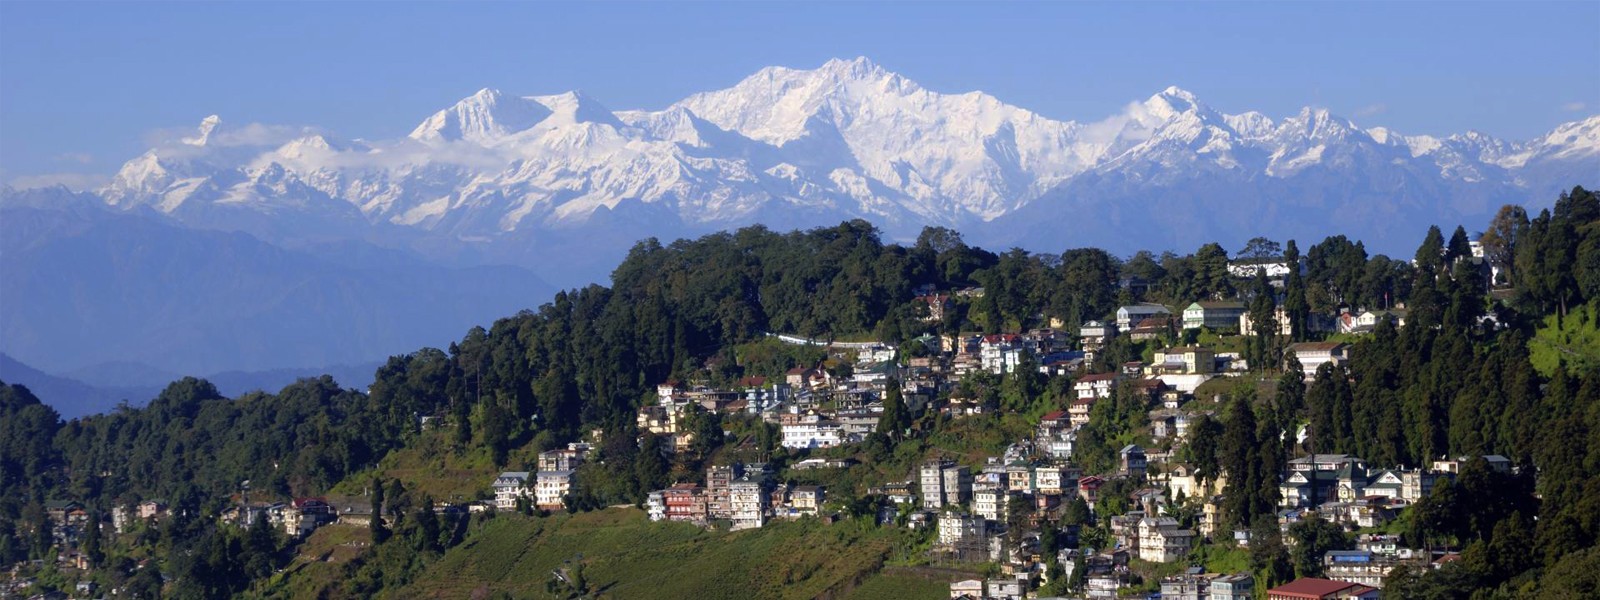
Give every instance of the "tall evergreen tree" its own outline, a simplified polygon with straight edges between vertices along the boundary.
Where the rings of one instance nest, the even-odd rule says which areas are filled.
[[[1253,297],[1249,306],[1249,317],[1254,333],[1254,346],[1255,354],[1249,361],[1254,370],[1261,371],[1274,368],[1275,342],[1278,331],[1277,307],[1274,292],[1266,277],[1265,269],[1256,271],[1253,288]]]
[[[1300,255],[1296,242],[1291,239],[1285,243],[1284,259],[1288,270],[1285,280],[1284,312],[1290,329],[1288,333],[1294,341],[1303,341],[1308,339],[1307,323],[1310,311],[1306,296],[1305,282],[1301,272]]]
[[[1250,399],[1244,393],[1236,393],[1230,400],[1223,435],[1219,449],[1219,464],[1229,480],[1224,493],[1225,508],[1232,523],[1242,526],[1251,522],[1256,513],[1258,488],[1260,484],[1260,458],[1257,435],[1257,425]]]

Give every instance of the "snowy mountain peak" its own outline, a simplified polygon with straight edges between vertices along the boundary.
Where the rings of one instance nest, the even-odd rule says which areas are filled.
[[[1191,112],[1203,112],[1207,110],[1199,102],[1195,95],[1176,86],[1171,86],[1149,98],[1144,104],[1150,115],[1162,120],[1169,120],[1181,114]]]
[[[551,124],[601,123],[621,128],[623,124],[610,109],[580,91],[575,90],[559,94],[526,98],[545,106],[551,113],[544,122]]]
[[[186,144],[196,146],[205,146],[213,133],[221,124],[221,118],[217,115],[213,114],[204,118],[198,128],[198,135],[195,137],[182,139],[181,141]]]
[[[863,55],[849,60],[837,58],[829,60],[820,67],[817,72],[826,74],[842,80],[872,80],[879,79],[892,74]]]
[[[833,60],[811,69],[767,67],[727,88],[696,94],[662,110],[616,112],[579,91],[523,97],[486,87],[429,116],[404,139],[340,142],[316,130],[247,125],[237,132],[210,116],[187,145],[167,144],[127,163],[100,195],[116,207],[147,205],[184,220],[273,232],[305,230],[330,219],[323,229],[351,228],[355,237],[369,236],[365,226],[409,229],[451,240],[491,242],[505,235],[581,227],[603,211],[602,223],[636,223],[648,235],[674,236],[685,228],[720,228],[751,223],[817,224],[841,218],[868,218],[887,227],[1025,225],[1055,221],[1026,217],[1072,205],[1071,223],[1107,215],[1116,223],[1119,203],[1139,204],[1155,197],[1186,198],[1140,214],[1191,215],[1166,233],[1188,231],[1192,222],[1215,221],[1213,227],[1261,227],[1255,216],[1278,213],[1272,203],[1311,202],[1330,211],[1393,223],[1373,202],[1481,211],[1562,185],[1593,185],[1600,170],[1600,116],[1567,124],[1527,143],[1504,142],[1476,132],[1447,137],[1409,136],[1381,127],[1362,129],[1324,109],[1308,108],[1281,120],[1254,112],[1221,114],[1181,87],[1168,87],[1102,120],[1083,122],[1053,120],[980,92],[933,92],[862,57]],[[1215,220],[1192,214],[1193,206],[1232,206],[1236,198],[1251,198],[1234,214],[1220,209]]]
[[[458,102],[453,106],[435,113],[415,128],[408,137],[423,141],[455,141],[464,140],[486,143],[510,134],[530,128],[551,114],[551,110],[543,104],[533,100],[506,95],[495,89],[485,88]]]
[[[1284,126],[1288,134],[1313,140],[1342,139],[1353,131],[1360,130],[1347,120],[1332,114],[1326,108],[1316,107],[1304,107],[1296,116],[1285,119]]]

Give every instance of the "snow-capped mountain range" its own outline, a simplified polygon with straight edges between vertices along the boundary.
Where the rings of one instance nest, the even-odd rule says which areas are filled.
[[[1013,245],[1044,253],[1095,245],[1124,256],[1138,249],[1189,251],[1214,240],[1233,250],[1255,235],[1310,245],[1334,233],[1366,241],[1369,251],[1409,257],[1429,225],[1482,229],[1502,203],[1547,207],[1564,188],[1600,185],[1600,116],[1565,124],[1534,140],[1512,143],[1474,132],[1439,138],[1361,126],[1316,108],[1285,117],[1221,113],[1182,88],[1168,88],[1101,120],[1055,121],[982,93],[948,94],[931,91],[863,59],[831,61],[814,70],[768,67],[727,89],[696,94],[660,111],[615,111],[578,92],[529,97],[485,89],[425,118],[400,140],[345,140],[322,128],[236,124],[211,115],[195,130],[128,161],[107,185],[91,192],[0,188],[0,271],[0,352],[52,373],[97,372],[126,361],[174,374],[362,364],[424,345],[442,346],[467,328],[547,301],[549,282],[564,287],[600,281],[636,241],[647,236],[670,239],[758,223],[780,231],[868,218],[890,239],[909,240],[925,225],[953,226],[970,242],[999,251]]]
[[[98,195],[115,208],[149,207],[192,226],[246,230],[270,239],[391,237],[470,247],[513,246],[490,254],[521,257],[556,233],[602,227],[665,237],[755,223],[784,228],[866,217],[896,236],[909,236],[926,223],[963,228],[975,240],[1059,248],[1061,243],[1185,249],[1187,239],[1230,242],[1261,234],[1407,234],[1401,245],[1412,245],[1429,223],[1476,225],[1502,203],[1549,204],[1560,189],[1595,184],[1600,170],[1600,116],[1565,124],[1537,140],[1510,143],[1475,132],[1440,138],[1362,127],[1318,108],[1280,119],[1254,112],[1225,115],[1181,88],[1171,87],[1098,122],[1055,121],[981,93],[936,93],[864,59],[834,60],[812,70],[768,67],[727,89],[696,94],[660,111],[614,111],[579,92],[525,97],[486,88],[422,120],[405,139],[377,141],[343,140],[310,128],[232,127],[208,116],[194,136],[153,149],[126,164]]]

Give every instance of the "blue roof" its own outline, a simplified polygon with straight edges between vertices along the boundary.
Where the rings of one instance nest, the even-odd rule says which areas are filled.
[[[1367,551],[1330,551],[1326,553],[1326,557],[1334,562],[1342,562],[1346,563],[1355,562],[1371,562],[1372,558],[1372,553]]]

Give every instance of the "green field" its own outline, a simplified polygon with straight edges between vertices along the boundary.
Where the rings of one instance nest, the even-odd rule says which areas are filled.
[[[555,571],[581,564],[587,591],[596,598],[642,598],[944,598],[949,584],[940,574],[882,567],[907,531],[891,527],[880,528],[862,520],[827,524],[813,519],[772,523],[762,529],[737,532],[719,532],[679,523],[651,523],[637,509],[617,508],[594,512],[538,518],[502,514],[483,524],[469,539],[428,566],[413,583],[386,595],[395,598],[545,598],[558,596],[547,589]]]

